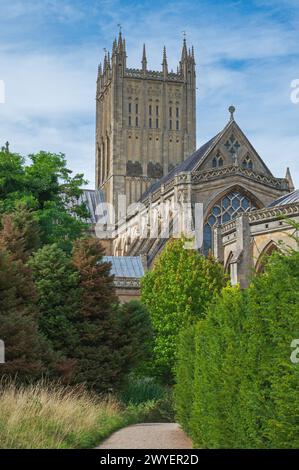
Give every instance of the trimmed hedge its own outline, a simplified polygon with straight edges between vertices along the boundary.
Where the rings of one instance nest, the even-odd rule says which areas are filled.
[[[208,448],[299,448],[299,365],[292,363],[290,359],[291,350],[290,345],[292,340],[299,337],[299,252],[293,252],[285,256],[278,253],[272,255],[266,266],[264,274],[255,277],[247,290],[241,292],[238,288],[226,287],[208,309],[206,318],[182,333],[176,371],[175,404],[178,420],[193,440],[195,447]]]

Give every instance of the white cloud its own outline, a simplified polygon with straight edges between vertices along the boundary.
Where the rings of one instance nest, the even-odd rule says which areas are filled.
[[[29,29],[33,23],[37,30],[46,25],[47,17],[60,22],[66,31],[65,36],[53,34],[53,42],[49,36],[46,43],[29,34],[12,39],[7,29],[2,27],[0,49],[1,79],[5,80],[7,104],[0,106],[0,141],[10,140],[12,149],[25,154],[41,149],[66,152],[70,167],[76,171],[85,172],[92,185],[94,181],[94,145],[95,85],[97,66],[102,48],[110,45],[117,29],[117,23],[122,22],[127,42],[128,66],[139,67],[143,41],[147,44],[148,64],[151,69],[161,68],[163,44],[167,46],[169,68],[175,68],[180,58],[182,30],[186,29],[188,41],[194,43],[197,61],[198,101],[198,145],[215,134],[225,125],[228,118],[227,108],[231,103],[237,106],[236,118],[263,158],[277,176],[284,176],[285,166],[291,166],[295,181],[299,186],[299,172],[296,160],[299,143],[298,131],[299,105],[292,104],[290,98],[290,82],[299,77],[298,62],[298,31],[294,26],[296,20],[280,21],[273,19],[271,9],[266,13],[249,13],[245,19],[238,10],[238,2],[231,2],[222,15],[207,2],[175,2],[147,8],[144,2],[134,4],[134,8],[116,0],[64,1],[55,0],[35,1],[1,0],[10,28],[19,29],[19,20],[31,14]],[[85,37],[81,32],[81,25],[92,23]],[[295,2],[286,0],[283,6],[295,8]],[[272,8],[281,8],[275,0]],[[267,5],[266,0],[255,3]],[[77,41],[72,45],[72,34]]]

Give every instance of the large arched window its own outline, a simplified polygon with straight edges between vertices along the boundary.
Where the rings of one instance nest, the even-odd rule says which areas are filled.
[[[244,212],[248,212],[253,210],[257,208],[253,200],[251,200],[249,196],[239,190],[232,190],[221,198],[212,208],[209,213],[206,219],[204,227],[204,254],[207,255],[209,251],[212,247],[212,237],[213,229],[216,225],[220,225],[225,223],[235,218],[239,213]]]
[[[270,256],[276,251],[280,251],[279,248],[275,242],[271,240],[265,247],[261,253],[258,259],[256,264],[256,268],[255,268],[257,273],[263,273]]]

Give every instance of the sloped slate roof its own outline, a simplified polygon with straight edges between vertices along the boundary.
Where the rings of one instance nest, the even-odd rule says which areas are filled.
[[[104,256],[103,259],[106,262],[110,262],[112,265],[111,269],[111,273],[117,278],[134,278],[141,279],[144,275],[144,269],[141,260],[140,256]]]
[[[90,215],[90,219],[86,222],[91,223],[96,223],[98,218],[96,214],[96,209],[99,204],[104,202],[104,193],[100,190],[93,190],[85,189],[79,199],[79,203],[85,203],[87,208]]]
[[[299,202],[299,190],[295,190],[295,191],[283,196],[276,200],[271,203],[268,207],[272,207],[285,205]]]
[[[189,171],[193,170],[204,156],[209,149],[214,143],[220,134],[218,134],[211,139],[202,146],[173,169],[166,175],[152,185],[142,196],[141,201],[145,199],[147,196],[155,191],[163,184],[164,184],[180,173]]]

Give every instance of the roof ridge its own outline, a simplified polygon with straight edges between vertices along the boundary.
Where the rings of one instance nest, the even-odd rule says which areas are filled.
[[[177,165],[169,172],[160,179],[152,184],[147,191],[145,191],[141,197],[140,201],[143,201],[149,194],[154,192],[157,189],[164,183],[168,181],[173,177],[182,172],[187,171],[191,171],[197,162],[201,160],[221,133],[219,133],[209,140],[187,157],[187,158]]]

